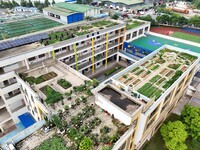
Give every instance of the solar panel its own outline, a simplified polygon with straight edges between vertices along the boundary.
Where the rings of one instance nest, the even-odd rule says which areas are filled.
[[[34,35],[33,35],[17,39],[13,40],[6,41],[4,42],[0,42],[0,51],[1,51],[11,48],[24,45],[29,44],[35,42],[37,42],[41,40],[48,39],[49,37],[47,33],[42,33]]]

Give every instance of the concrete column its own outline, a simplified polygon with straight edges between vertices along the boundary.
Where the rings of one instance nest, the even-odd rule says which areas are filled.
[[[137,32],[137,38],[139,35],[139,29]]]
[[[30,70],[30,67],[27,59],[25,59],[25,63],[28,70]]]
[[[117,55],[117,60],[115,61],[119,62],[119,55]]]

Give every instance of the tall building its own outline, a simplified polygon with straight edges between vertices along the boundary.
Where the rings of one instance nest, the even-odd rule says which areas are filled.
[[[121,137],[113,144],[113,150],[131,150],[141,148],[145,141],[150,139],[182,97],[191,81],[199,66],[200,56],[191,50],[189,51],[174,45],[170,45],[169,40],[167,45],[156,41],[157,39],[150,40],[146,43],[137,41],[143,38],[149,38],[150,23],[138,20],[133,20],[125,22],[108,19],[98,19],[90,22],[64,26],[38,34],[28,35],[14,39],[1,42],[0,53],[0,138],[4,137],[17,128],[22,124],[27,128],[36,122],[39,122],[63,109],[65,101],[53,104],[47,102],[48,97],[46,96],[47,89],[56,94],[60,98],[67,99],[65,93],[70,91],[62,88],[57,85],[59,80],[67,78],[71,83],[64,86],[69,87],[78,86],[92,80],[87,77],[92,77],[103,69],[111,67],[113,62],[118,62],[122,61],[126,62],[126,68],[113,76],[107,79],[91,91],[94,95],[89,103],[99,112],[102,111],[106,113],[104,120],[105,124],[112,122],[115,119],[126,126],[127,130],[122,132]],[[1,140],[2,144],[12,140],[12,138]],[[28,124],[24,117],[29,119]],[[198,47],[191,47],[194,50]],[[65,94],[64,98],[60,96]],[[58,91],[62,94],[56,93]],[[85,99],[81,97],[81,100]]]
[[[186,91],[197,69],[200,58],[196,56],[197,54],[191,52],[187,53],[182,49],[167,45],[165,45],[160,48],[112,77],[101,84],[95,89],[93,91],[96,98],[96,104],[102,108],[109,112],[109,114],[123,122],[125,124],[131,126],[124,136],[113,147],[114,150],[125,150],[139,149],[143,145],[145,141],[150,139],[159,128]]]
[[[41,67],[47,67],[52,65],[54,62],[64,64],[71,70],[75,70],[83,75],[88,74],[93,74],[97,71],[99,67],[105,66],[109,66],[110,62],[116,61],[120,61],[118,55],[119,51],[123,48],[123,44],[126,39],[126,34],[135,33],[137,34],[131,38],[133,39],[142,36],[146,33],[148,33],[150,28],[150,23],[142,21],[136,20],[128,23],[128,29],[126,29],[127,26],[124,22],[111,20],[96,20],[90,23],[78,24],[74,27],[73,25],[63,28],[55,30],[51,30],[38,35],[41,39],[39,41],[35,39],[37,34],[21,38],[21,42],[17,43],[20,39],[12,40],[4,40],[1,44],[0,59],[1,83],[0,94],[1,92],[0,107],[0,119],[1,137],[16,129],[21,121],[20,116],[29,112],[36,122],[42,120],[53,113],[46,107],[41,97],[34,89],[31,85],[23,81],[24,75],[35,69],[36,70]],[[58,43],[53,38],[58,38],[56,34],[61,32],[60,31],[67,35],[61,35]],[[25,41],[26,39],[36,41],[26,44]],[[18,44],[17,47],[14,45]],[[129,58],[130,60],[134,60]]]

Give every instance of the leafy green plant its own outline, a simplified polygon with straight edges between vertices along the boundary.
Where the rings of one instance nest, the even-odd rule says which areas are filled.
[[[58,84],[65,89],[67,89],[72,86],[72,84],[64,79],[61,79],[57,81]]]

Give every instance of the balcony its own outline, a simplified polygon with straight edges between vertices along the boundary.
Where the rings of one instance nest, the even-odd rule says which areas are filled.
[[[0,108],[4,107],[5,105],[5,104],[4,100],[0,97]]]
[[[12,113],[13,113],[27,106],[25,105],[24,100],[18,100],[18,101],[14,103],[11,105],[10,104],[10,109]]]
[[[5,121],[9,119],[11,117],[9,113],[6,108],[2,108],[1,110],[0,108],[0,123]]]
[[[17,90],[11,92],[7,94],[5,94],[5,96],[6,100],[10,99],[22,93],[21,92],[18,88]]]

